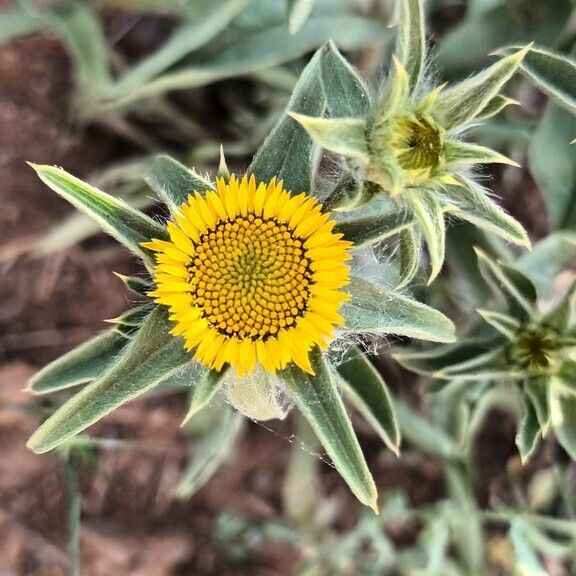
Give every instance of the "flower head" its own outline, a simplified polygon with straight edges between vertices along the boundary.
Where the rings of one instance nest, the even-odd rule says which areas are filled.
[[[156,252],[155,280],[158,286],[151,294],[159,304],[168,305],[174,326],[172,333],[184,337],[186,348],[194,352],[194,357],[206,366],[220,370],[226,363],[234,367],[239,375],[252,371],[257,362],[270,373],[283,368],[291,361],[307,372],[313,373],[308,355],[313,346],[327,347],[333,338],[334,328],[344,321],[337,311],[347,295],[340,290],[348,283],[349,242],[342,240],[342,235],[333,232],[334,223],[314,198],[304,193],[293,196],[284,189],[281,180],[257,184],[254,176],[236,179],[233,175],[229,182],[219,179],[215,190],[204,195],[191,194],[167,225],[169,241],[156,239],[144,245]]]

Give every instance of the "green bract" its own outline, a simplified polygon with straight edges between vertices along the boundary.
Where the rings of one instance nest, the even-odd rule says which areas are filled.
[[[400,439],[392,405],[384,381],[361,352],[351,347],[356,335],[393,334],[441,342],[454,341],[454,326],[445,316],[433,309],[357,275],[352,271],[352,278],[346,289],[351,298],[340,310],[346,322],[337,339],[350,350],[342,363],[331,361],[332,356],[314,348],[310,354],[315,375],[309,375],[293,364],[273,375],[260,375],[255,369],[250,385],[228,379],[226,366],[221,371],[210,370],[194,360],[184,348],[182,339],[170,334],[171,325],[166,308],[148,301],[113,320],[115,327],[57,360],[35,376],[30,386],[34,393],[43,393],[91,382],[56,411],[30,439],[29,446],[37,452],[44,452],[58,446],[126,402],[158,386],[193,387],[187,420],[191,419],[224,388],[230,406],[255,419],[284,415],[277,402],[278,393],[285,394],[306,418],[338,470],[361,502],[376,509],[376,489],[344,406],[339,386],[371,424],[389,447],[397,453]],[[310,190],[316,177],[312,158],[312,145],[304,130],[289,119],[288,112],[322,113],[327,105],[321,80],[323,67],[334,65],[334,53],[329,49],[322,49],[313,57],[300,78],[287,109],[256,155],[249,171],[262,180],[276,175],[284,178],[285,186],[295,191]],[[142,241],[168,237],[165,227],[137,210],[55,167],[34,166],[41,179],[51,188],[94,219],[100,226],[142,259],[149,268],[153,263],[150,253],[142,247]],[[212,183],[169,157],[163,156],[152,162],[147,181],[170,210],[180,205],[193,190],[204,196]],[[239,431],[239,425],[230,414],[214,436],[232,443]],[[148,294],[151,279],[121,277],[129,289],[141,295]],[[193,467],[187,482],[194,486],[204,481],[211,471],[199,478],[197,468]],[[223,449],[213,456],[221,461],[228,452]],[[215,453],[214,445],[207,440],[206,451]]]
[[[528,277],[517,268],[494,260],[482,251],[477,250],[479,269],[494,294],[488,305],[478,311],[484,322],[474,327],[469,335],[454,345],[423,352],[399,352],[394,357],[408,369],[441,380],[477,383],[481,386],[483,382],[512,383],[520,394],[524,412],[517,438],[517,445],[522,459],[527,460],[533,453],[541,436],[546,436],[552,428],[559,441],[572,458],[576,458],[576,431],[573,424],[576,402],[576,281],[572,283],[554,305],[548,305],[540,299],[536,287]],[[537,255],[531,267],[522,266],[537,276],[546,273]],[[543,242],[542,250],[538,245],[536,251],[558,260],[561,254],[552,254]],[[568,249],[573,260],[574,245]],[[554,242],[557,252],[560,246]]]
[[[342,179],[327,202],[342,212],[361,207],[376,195],[383,195],[389,202],[372,211],[370,231],[364,231],[365,238],[386,237],[399,232],[408,255],[403,266],[402,285],[410,280],[417,266],[421,240],[425,240],[431,260],[430,282],[436,277],[443,265],[445,249],[445,217],[447,213],[494,233],[515,244],[529,246],[529,240],[521,225],[502,210],[474,180],[471,170],[475,165],[497,163],[516,164],[495,150],[462,140],[466,130],[492,117],[513,101],[500,94],[501,89],[517,70],[529,49],[525,48],[503,58],[482,72],[454,86],[430,86],[425,77],[425,41],[422,0],[399,1],[399,26],[393,65],[382,90],[371,105],[368,93],[357,73],[339,56],[332,45],[333,59],[340,58],[340,81],[347,89],[347,101],[357,101],[361,106],[344,107],[328,98],[328,117],[291,114],[319,145],[346,158]],[[390,227],[390,212],[396,216],[397,230]],[[419,233],[408,233],[406,229],[413,226],[412,218]],[[357,231],[353,230],[351,236],[356,240]]]

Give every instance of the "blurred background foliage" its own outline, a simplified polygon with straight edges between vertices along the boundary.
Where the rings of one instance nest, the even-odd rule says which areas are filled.
[[[384,348],[373,359],[393,391],[404,442],[400,461],[390,454],[367,427],[362,428],[383,497],[380,517],[361,511],[339,491],[330,489],[331,478],[305,423],[294,418],[293,435],[280,427],[276,434],[293,441],[274,500],[280,513],[258,517],[222,510],[210,526],[210,536],[232,567],[247,566],[256,552],[275,542],[295,550],[294,573],[303,576],[343,575],[438,576],[465,575],[566,576],[576,571],[576,466],[551,437],[547,438],[528,466],[522,468],[513,448],[521,403],[512,388],[481,382],[470,388],[464,383],[446,388],[436,381],[402,372],[391,363]],[[99,167],[88,176],[91,183],[142,208],[151,205],[151,192],[142,176],[153,154],[167,151],[189,166],[215,174],[222,144],[231,169],[241,172],[282,111],[311,52],[332,38],[375,88],[387,67],[393,35],[393,0],[102,0],[91,2],[20,0],[6,4],[0,15],[0,43],[7,45],[37,35],[57,36],[71,58],[75,84],[63,132],[78,133],[98,127],[105,134],[120,138],[127,150],[113,163]],[[514,78],[507,92],[523,106],[512,107],[475,131],[475,140],[517,159],[526,169],[499,168],[485,174],[496,194],[529,231],[536,244],[532,281],[553,301],[573,277],[576,212],[576,121],[571,107],[545,95],[528,72]],[[490,53],[507,46],[532,42],[572,61],[576,40],[576,9],[572,0],[427,0],[429,39],[434,56],[429,74],[444,82],[461,79],[490,62]],[[513,264],[519,256],[503,243],[463,224],[450,228],[447,263],[441,279],[425,290],[425,278],[418,278],[411,290],[459,322],[463,333],[479,323],[471,311],[489,301],[490,292],[477,267],[473,246],[479,246],[493,257]],[[234,466],[251,433],[225,404],[215,403],[184,429],[190,456],[175,485],[174,495],[181,503],[195,494],[220,470]],[[59,466],[66,470],[70,517],[71,573],[76,574],[81,511],[78,475],[98,475],[102,452],[146,449],[118,439],[78,437],[58,455]],[[98,232],[83,216],[67,216],[30,246],[36,258],[66,249]],[[26,408],[37,415],[53,409],[48,403]],[[154,394],[171,398],[175,391],[169,384]]]

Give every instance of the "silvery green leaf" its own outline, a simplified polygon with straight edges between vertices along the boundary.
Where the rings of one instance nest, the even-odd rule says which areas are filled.
[[[576,116],[554,103],[550,102],[541,118],[536,131],[530,141],[528,152],[528,167],[542,193],[547,209],[551,229],[572,228],[576,223],[576,209],[573,201],[576,190],[576,146],[570,144],[576,135]]]
[[[363,334],[391,334],[438,342],[451,342],[455,340],[454,325],[448,318],[438,311],[414,300],[398,294],[361,278],[351,277],[349,284],[344,290],[352,297],[342,305],[341,312],[345,320],[344,330],[352,333]]]
[[[188,168],[179,162],[167,155],[160,155],[155,158],[145,179],[148,184],[158,195],[161,200],[165,202],[171,211],[175,210],[188,200],[188,196],[194,192],[203,194],[210,190],[214,189],[214,185],[192,169]]]
[[[493,232],[506,240],[515,244],[530,247],[530,242],[525,230],[519,222],[509,215],[489,197],[488,192],[470,178],[460,175],[458,176],[461,186],[447,186],[441,191],[445,201],[456,208],[455,216],[471,223],[489,232]]]
[[[310,358],[315,375],[307,374],[292,365],[278,373],[287,389],[290,396],[311,426],[336,468],[360,502],[370,507],[377,513],[377,490],[346,411],[333,377],[325,363],[319,348],[314,348],[310,354]]]
[[[558,441],[566,451],[572,459],[576,460],[576,396],[573,392],[574,383],[569,384],[565,383],[559,378],[552,378],[549,393],[551,423]]]
[[[537,416],[536,411],[531,401],[527,396],[523,396],[522,400],[523,406],[523,416],[519,424],[515,441],[523,464],[527,463],[533,454],[538,444],[541,437],[541,431]]]
[[[445,459],[452,459],[458,455],[458,448],[454,440],[441,428],[436,424],[426,419],[421,415],[412,409],[409,405],[402,401],[398,401],[394,404],[397,418],[403,438],[427,454]]]
[[[96,378],[108,368],[117,358],[128,342],[126,338],[114,330],[109,330],[89,340],[50,363],[37,373],[29,382],[29,389],[36,394],[44,394],[85,383]]]
[[[49,451],[96,422],[123,404],[146,392],[168,377],[190,366],[200,373],[202,369],[197,363],[191,360],[191,355],[184,348],[182,339],[171,335],[169,331],[171,326],[166,309],[162,306],[157,306],[149,316],[111,367],[90,384],[69,400],[41,425],[28,442],[28,447],[39,453]]]
[[[309,17],[314,6],[314,0],[287,0],[288,16],[288,29],[291,34],[296,34]]]
[[[510,341],[514,341],[517,333],[520,328],[520,323],[513,317],[499,312],[483,309],[477,309],[478,314],[487,322]]]
[[[305,129],[314,142],[326,149],[350,158],[354,158],[365,163],[368,161],[368,149],[365,136],[366,128],[365,121],[359,118],[315,118],[295,113],[288,114]]]
[[[176,496],[182,499],[190,497],[203,487],[213,476],[222,465],[232,456],[235,445],[242,432],[244,421],[243,416],[226,407],[222,409],[212,429],[199,441],[195,445],[194,451],[175,489]]]
[[[396,290],[400,290],[409,284],[414,278],[418,272],[420,267],[422,243],[421,237],[418,231],[413,227],[404,230],[400,232],[400,275],[399,282],[396,287]]]
[[[493,260],[484,252],[477,248],[476,251],[480,271],[487,282],[491,287],[495,295],[504,300],[513,315],[523,320],[532,316],[536,313],[537,292],[534,286],[522,273],[507,265]]]
[[[483,338],[479,339],[463,339],[454,344],[443,346],[436,346],[428,350],[418,351],[411,350],[405,351],[401,348],[397,348],[393,353],[394,359],[402,366],[406,369],[417,374],[429,376],[446,367],[459,364],[476,358],[501,346],[503,342],[502,339],[490,339]]]
[[[573,281],[561,297],[556,303],[553,308],[546,313],[543,318],[543,323],[555,329],[558,333],[563,334],[567,332],[572,325],[576,314],[576,281]]]
[[[154,289],[154,285],[152,281],[146,278],[141,277],[137,276],[126,276],[116,273],[114,274],[120,278],[127,288],[133,293],[139,296],[147,297],[149,292],[150,292]]]
[[[393,68],[387,81],[385,89],[373,112],[371,122],[369,126],[371,130],[376,130],[381,126],[386,124],[390,118],[394,116],[405,104],[409,96],[410,90],[410,80],[407,72],[402,63],[394,56],[392,61],[393,63]]]
[[[576,263],[576,234],[568,231],[564,232],[555,232],[536,243],[532,251],[524,253],[518,260],[516,265],[517,269],[530,279],[539,292],[543,292],[548,289],[553,280],[565,269]]]
[[[155,306],[155,304],[151,302],[147,302],[143,304],[130,309],[119,316],[115,318],[106,321],[120,325],[134,327],[140,326],[147,316],[148,316]]]
[[[444,214],[442,207],[435,194],[427,190],[421,189],[410,189],[405,192],[404,197],[414,217],[418,223],[429,253],[431,265],[431,271],[428,283],[429,284],[435,279],[440,272],[444,263],[445,251],[445,238],[446,232]]]
[[[24,37],[37,32],[44,28],[47,23],[42,19],[18,10],[10,10],[4,9],[0,21],[0,46],[14,39]]]
[[[248,170],[249,173],[255,174],[257,179],[268,182],[273,176],[281,179],[287,189],[295,193],[312,190],[312,143],[304,128],[292,119],[287,113],[294,112],[317,117],[323,115],[325,108],[325,99],[321,81],[321,71],[320,64],[322,51],[318,50],[303,71],[294,89],[287,107],[273,129],[258,150]]]
[[[446,161],[448,165],[471,164],[490,164],[494,163],[503,164],[507,164],[512,166],[519,167],[519,165],[505,156],[487,147],[465,142],[447,141],[444,148],[446,157]]]
[[[203,13],[192,23],[180,26],[164,45],[157,49],[149,56],[144,58],[136,65],[130,68],[119,80],[114,88],[114,97],[118,98],[126,94],[130,94],[176,64],[187,55],[199,49],[211,40],[228,25],[230,21],[243,11],[252,0],[222,0],[217,3],[213,3],[211,7]]]
[[[453,380],[469,381],[470,382],[482,380],[496,380],[513,381],[525,378],[525,373],[511,365],[506,349],[498,348],[484,353],[474,358],[446,366],[432,374],[432,377]]]
[[[323,49],[321,62],[322,82],[325,94],[328,112],[332,118],[361,117],[366,113],[370,105],[370,95],[362,79],[357,72],[338,50],[334,42],[330,41]]]
[[[488,68],[472,77],[452,86],[441,92],[431,113],[440,124],[447,130],[453,129],[467,124],[473,121],[477,114],[479,114],[498,93],[503,86],[515,73],[529,49],[529,46],[509,56],[503,58]]]
[[[399,15],[398,34],[396,44],[396,53],[398,58],[408,73],[410,93],[413,93],[420,85],[424,71],[426,46],[425,31],[425,16],[423,4],[423,0],[404,0],[397,3],[399,10]]]
[[[224,367],[219,371],[212,369],[205,372],[197,383],[192,393],[189,408],[185,417],[182,423],[182,427],[197,413],[210,403],[221,388],[226,374],[229,367]]]
[[[542,377],[533,377],[526,380],[523,386],[523,391],[530,399],[536,413],[538,422],[544,437],[550,424],[550,408],[549,395],[551,384],[549,377],[540,376]]]
[[[400,434],[394,411],[393,403],[387,386],[381,375],[366,357],[363,351],[355,346],[351,348],[337,365],[337,370],[342,379],[343,387],[345,394],[356,408],[370,424],[389,448],[399,456]]]
[[[45,165],[32,165],[43,182],[78,209],[93,218],[104,231],[110,234],[148,264],[154,265],[154,256],[149,250],[142,248],[140,244],[153,238],[166,239],[167,235],[166,229],[144,214],[136,210],[123,201],[107,194],[91,186],[59,168]]]
[[[353,242],[356,248],[369,244],[373,244],[397,234],[409,227],[414,225],[413,216],[404,209],[391,200],[387,200],[385,204],[376,211],[370,213],[360,214],[356,213],[351,217],[347,215],[341,218],[337,218],[337,223],[334,229],[335,233],[343,233],[346,240]]]
[[[492,118],[497,115],[508,106],[514,104],[518,104],[518,102],[512,99],[502,95],[497,95],[492,98],[481,112],[478,113],[475,118],[475,122],[482,123]]]
[[[576,113],[576,61],[573,57],[567,56],[540,47],[532,46],[521,64],[521,71],[543,91],[560,105],[573,113]],[[508,47],[501,50],[501,54],[508,54],[517,47]]]
[[[513,545],[516,558],[515,566],[518,576],[549,576],[549,572],[545,569],[537,555],[525,533],[526,532],[525,523],[527,521],[520,517],[516,517],[511,520],[510,537]]]

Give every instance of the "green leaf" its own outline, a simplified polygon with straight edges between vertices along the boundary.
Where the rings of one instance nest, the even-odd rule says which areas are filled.
[[[425,60],[426,45],[423,0],[404,0],[397,3],[399,7],[399,26],[396,44],[396,53],[398,58],[408,73],[410,89],[411,94],[419,87],[423,76]]]
[[[287,6],[288,8],[288,29],[291,34],[296,34],[309,17],[314,6],[314,0],[288,0]]]
[[[366,245],[373,244],[395,235],[414,225],[413,216],[392,200],[386,199],[383,206],[381,201],[377,210],[357,212],[352,216],[346,214],[336,215],[337,221],[334,232],[343,234],[345,239],[352,242],[356,248]]]
[[[573,460],[576,460],[576,396],[569,390],[570,384],[564,384],[561,380],[554,378],[552,381],[549,392],[550,404],[550,413],[552,426],[559,442]]]
[[[521,319],[530,318],[536,311],[537,292],[534,286],[522,273],[502,263],[498,263],[493,260],[485,253],[481,249],[476,249],[480,271],[485,279],[492,288],[495,295],[501,297],[506,303],[512,315]]]
[[[8,10],[4,9],[0,18],[0,45],[3,45],[13,39],[24,37],[39,31],[47,25],[41,18],[32,16],[19,10]]]
[[[366,127],[364,120],[357,118],[338,118],[332,119],[311,117],[291,112],[287,113],[302,126],[307,132],[314,142],[326,149],[344,156],[357,159],[367,163],[369,156],[365,133]]]
[[[206,371],[196,386],[192,395],[188,411],[182,423],[182,427],[196,414],[208,404],[210,403],[222,386],[228,367],[225,367],[219,371],[213,369]]]
[[[94,9],[80,2],[55,5],[48,13],[48,19],[63,40],[72,57],[82,92],[85,97],[92,98],[95,91],[97,97],[110,86],[111,78],[108,63],[108,49],[101,25],[101,21]]]
[[[394,411],[392,400],[385,381],[359,348],[354,346],[350,349],[337,365],[337,370],[342,379],[344,392],[351,402],[370,424],[388,447],[398,456],[400,443],[400,434]]]
[[[195,172],[169,156],[165,155],[160,155],[155,158],[145,179],[148,184],[167,205],[172,212],[174,211],[187,201],[190,193],[197,192],[203,195],[209,190],[214,190],[213,184]]]
[[[213,476],[217,471],[233,454],[234,448],[243,430],[244,417],[230,409],[223,409],[213,428],[196,444],[194,452],[183,473],[175,490],[176,497],[183,499],[190,497],[203,487]]]
[[[475,121],[479,123],[482,123],[492,118],[500,113],[505,108],[510,105],[514,104],[518,105],[519,103],[512,99],[502,95],[495,95],[488,103],[476,116]]]
[[[499,312],[483,309],[477,309],[477,311],[483,319],[487,322],[510,341],[514,341],[517,333],[520,328],[520,323],[513,317]]]
[[[549,103],[531,140],[528,151],[528,167],[542,193],[547,209],[550,227],[553,231],[562,228],[572,228],[576,222],[576,146],[570,144],[576,135],[576,116],[570,112],[553,103]]]
[[[137,276],[127,276],[116,273],[113,273],[119,278],[120,278],[127,288],[133,293],[140,296],[148,297],[148,292],[150,292],[154,289],[154,285],[152,281],[148,279]]]
[[[345,319],[345,325],[344,330],[354,333],[391,334],[439,342],[451,342],[455,340],[454,325],[448,318],[438,311],[414,300],[389,291],[382,287],[360,278],[352,277],[346,290],[352,298],[342,306],[341,313]]]
[[[565,334],[573,324],[576,311],[576,281],[572,281],[569,287],[551,309],[544,315],[542,324],[550,326],[560,334]]]
[[[36,394],[44,394],[74,386],[93,380],[106,370],[117,358],[128,342],[126,338],[114,330],[109,330],[87,341],[49,364],[37,373],[29,382],[29,389]]]
[[[397,291],[407,286],[415,277],[419,270],[422,243],[420,234],[413,228],[409,228],[400,232],[400,275],[399,282],[396,287]]]
[[[152,302],[147,302],[145,303],[130,309],[119,316],[105,321],[123,326],[132,327],[140,326],[145,319],[151,312],[156,305]]]
[[[501,348],[497,348],[475,357],[461,362],[444,367],[432,374],[432,377],[450,380],[471,381],[469,382],[484,380],[516,380],[525,378],[525,373],[511,366],[508,354]]]
[[[314,377],[293,366],[281,371],[279,375],[288,389],[289,394],[310,424],[336,468],[360,502],[368,506],[378,513],[376,486],[367,466],[359,444],[335,383],[322,357],[321,352],[316,346],[310,354],[312,366],[315,372]]]
[[[490,164],[494,163],[503,164],[519,167],[519,165],[505,156],[489,148],[474,144],[464,142],[448,141],[445,145],[446,162],[450,165],[469,164]]]
[[[516,265],[517,269],[530,279],[539,292],[543,292],[548,289],[553,280],[566,268],[576,263],[576,234],[569,232],[555,232],[538,242],[531,251],[524,254],[520,257]]]
[[[528,397],[524,396],[522,399],[524,413],[522,419],[519,424],[518,431],[516,438],[516,444],[521,457],[522,463],[526,464],[533,454],[539,442],[541,435],[541,431],[537,416],[536,411],[531,401]]]
[[[511,78],[518,68],[530,47],[529,46],[517,52],[500,60],[482,72],[447,89],[441,93],[431,113],[442,126],[448,130],[465,125],[473,121],[476,115],[480,113],[499,92],[505,83]]]
[[[446,233],[444,215],[441,205],[433,192],[421,189],[414,190],[410,189],[404,195],[411,211],[418,223],[427,246],[431,263],[431,271],[428,283],[429,285],[435,279],[440,272],[444,263],[445,251],[445,237]]]
[[[352,66],[341,54],[333,42],[329,42],[322,50],[321,66],[322,82],[326,99],[327,108],[332,118],[344,118],[361,117],[368,111],[370,104],[370,95],[363,81],[356,70]]]
[[[182,339],[172,336],[169,332],[171,325],[165,308],[158,305],[135,335],[114,364],[94,381],[59,408],[51,417],[42,424],[29,440],[27,446],[39,454],[48,451],[85,429],[123,404],[146,392],[168,377],[190,367],[195,368],[200,373],[202,367],[192,360],[189,352],[185,351]]]
[[[550,423],[550,410],[549,393],[551,386],[550,378],[545,377],[533,377],[525,381],[523,388],[524,393],[529,397],[535,410],[540,428],[544,437]]]
[[[43,182],[82,212],[88,215],[99,224],[102,229],[110,234],[149,265],[154,265],[154,256],[150,251],[140,246],[142,242],[149,241],[153,238],[167,239],[166,229],[144,214],[136,210],[123,201],[109,195],[89,185],[59,168],[45,165],[37,165],[31,164]]]
[[[455,216],[471,223],[489,232],[495,233],[504,239],[515,244],[530,247],[530,241],[522,225],[507,213],[493,201],[489,197],[487,191],[471,179],[459,174],[458,178],[462,186],[446,186],[442,191],[445,200],[456,208]]]
[[[519,517],[514,517],[511,522],[510,535],[516,557],[515,567],[519,576],[549,576],[549,572],[543,567],[526,534],[525,520]]]
[[[114,88],[114,96],[117,98],[133,92],[177,63],[187,55],[197,50],[208,43],[227,27],[231,20],[240,14],[252,0],[222,0],[218,3],[204,4],[210,8],[204,11],[193,23],[180,26],[167,42],[135,66],[131,67],[125,75],[119,80]]]
[[[576,62],[574,58],[565,56],[540,47],[531,47],[520,67],[522,72],[559,105],[576,114]],[[504,54],[510,53],[515,47],[509,47],[499,51]]]
[[[248,170],[249,174],[253,172],[260,181],[268,181],[274,176],[284,181],[285,187],[295,193],[312,190],[312,143],[304,128],[293,120],[287,113],[295,112],[312,116],[321,116],[325,108],[325,100],[321,83],[321,71],[320,67],[321,49],[313,57],[303,71],[298,82],[295,87],[286,109],[277,123],[257,152]]]

